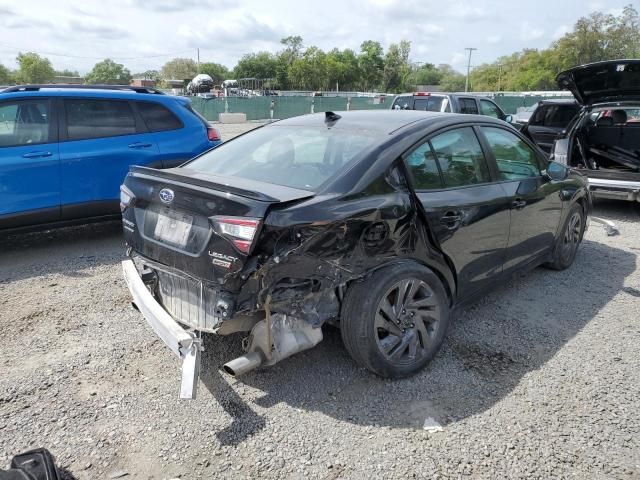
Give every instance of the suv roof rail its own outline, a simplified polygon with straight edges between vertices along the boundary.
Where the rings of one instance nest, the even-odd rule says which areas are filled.
[[[42,89],[76,89],[99,90],[128,90],[138,93],[157,94],[164,95],[164,93],[154,88],[123,85],[86,85],[64,84],[30,84],[26,85],[20,85],[12,86],[0,91],[0,93],[5,93],[29,91],[38,91]]]

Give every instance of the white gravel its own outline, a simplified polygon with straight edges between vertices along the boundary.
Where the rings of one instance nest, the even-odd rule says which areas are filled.
[[[573,267],[563,273],[538,269],[497,290],[457,314],[444,347],[431,365],[419,375],[402,381],[382,380],[355,366],[342,347],[338,331],[328,328],[323,343],[282,363],[235,380],[217,371],[220,365],[240,353],[239,336],[223,338],[207,337],[198,400],[178,401],[179,364],[130,305],[130,298],[121,276],[122,238],[116,222],[0,238],[0,467],[19,451],[39,446],[48,447],[78,480],[112,478],[125,473],[135,479],[208,478],[459,478],[640,478],[640,266],[640,209],[623,203],[599,202],[596,213],[619,222],[621,236],[607,237],[600,226],[592,224]]]

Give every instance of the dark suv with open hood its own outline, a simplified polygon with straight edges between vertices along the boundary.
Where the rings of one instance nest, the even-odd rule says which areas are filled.
[[[570,123],[563,134],[555,143],[552,153],[552,159],[572,167],[585,170],[589,178],[590,187],[594,196],[635,201],[640,201],[640,60],[614,60],[579,66],[558,74],[557,80],[560,86],[570,90],[582,107],[580,112]]]

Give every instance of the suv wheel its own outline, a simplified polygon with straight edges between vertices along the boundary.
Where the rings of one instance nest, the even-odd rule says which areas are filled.
[[[383,377],[399,378],[414,374],[425,366],[435,355],[441,346],[449,323],[449,299],[441,282],[433,272],[419,265],[404,263],[379,270],[363,281],[351,284],[344,299],[341,317],[341,333],[346,349],[358,364]]]

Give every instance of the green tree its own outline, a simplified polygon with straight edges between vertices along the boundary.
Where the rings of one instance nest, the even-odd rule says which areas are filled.
[[[207,62],[200,65],[200,73],[206,74],[210,76],[214,81],[220,83],[225,80],[229,78],[229,70],[223,65],[216,63],[211,62]]]
[[[187,58],[176,58],[165,63],[161,70],[161,77],[165,80],[191,80],[198,72],[198,68],[197,64],[194,60]]]
[[[92,70],[85,76],[85,81],[90,84],[114,84],[127,85],[131,82],[132,76],[129,70],[122,65],[117,63],[110,59],[106,59],[95,64]]]
[[[383,90],[387,92],[398,92],[402,90],[406,90],[410,84],[409,77],[411,70],[409,63],[410,42],[404,40],[397,44],[391,44],[388,49],[384,59],[383,84]]]
[[[361,45],[361,51],[358,57],[358,62],[360,73],[360,84],[362,89],[366,91],[375,89],[379,87],[382,81],[384,68],[383,49],[379,42],[370,40],[366,40]]]
[[[329,89],[333,89],[336,85],[341,90],[353,90],[357,88],[359,77],[358,58],[353,50],[347,49],[341,51],[335,48],[326,54],[326,68],[328,85]]]
[[[327,54],[317,47],[313,46],[306,49],[305,53],[299,58],[294,61],[289,70],[289,77],[292,84],[298,88],[316,90],[329,89],[329,79],[327,67]]]
[[[438,68],[433,64],[429,63],[426,63],[418,67],[415,73],[415,84],[420,85],[438,85],[442,77],[442,74]]]
[[[268,52],[259,52],[244,55],[239,61],[234,70],[234,74],[235,78],[256,78],[263,79],[276,78],[278,60],[274,55]]]
[[[441,76],[439,85],[442,90],[451,92],[462,91],[464,90],[465,82],[465,76],[459,72],[455,71],[450,65],[442,64],[438,66]]]
[[[13,81],[13,77],[11,73],[8,68],[1,64],[0,65],[0,85],[7,85],[12,83]]]
[[[46,58],[42,57],[35,53],[28,52],[26,53],[19,53],[16,59],[19,66],[17,73],[15,75],[15,81],[20,84],[37,83],[46,83],[52,81],[55,76],[55,72],[50,61]]]

